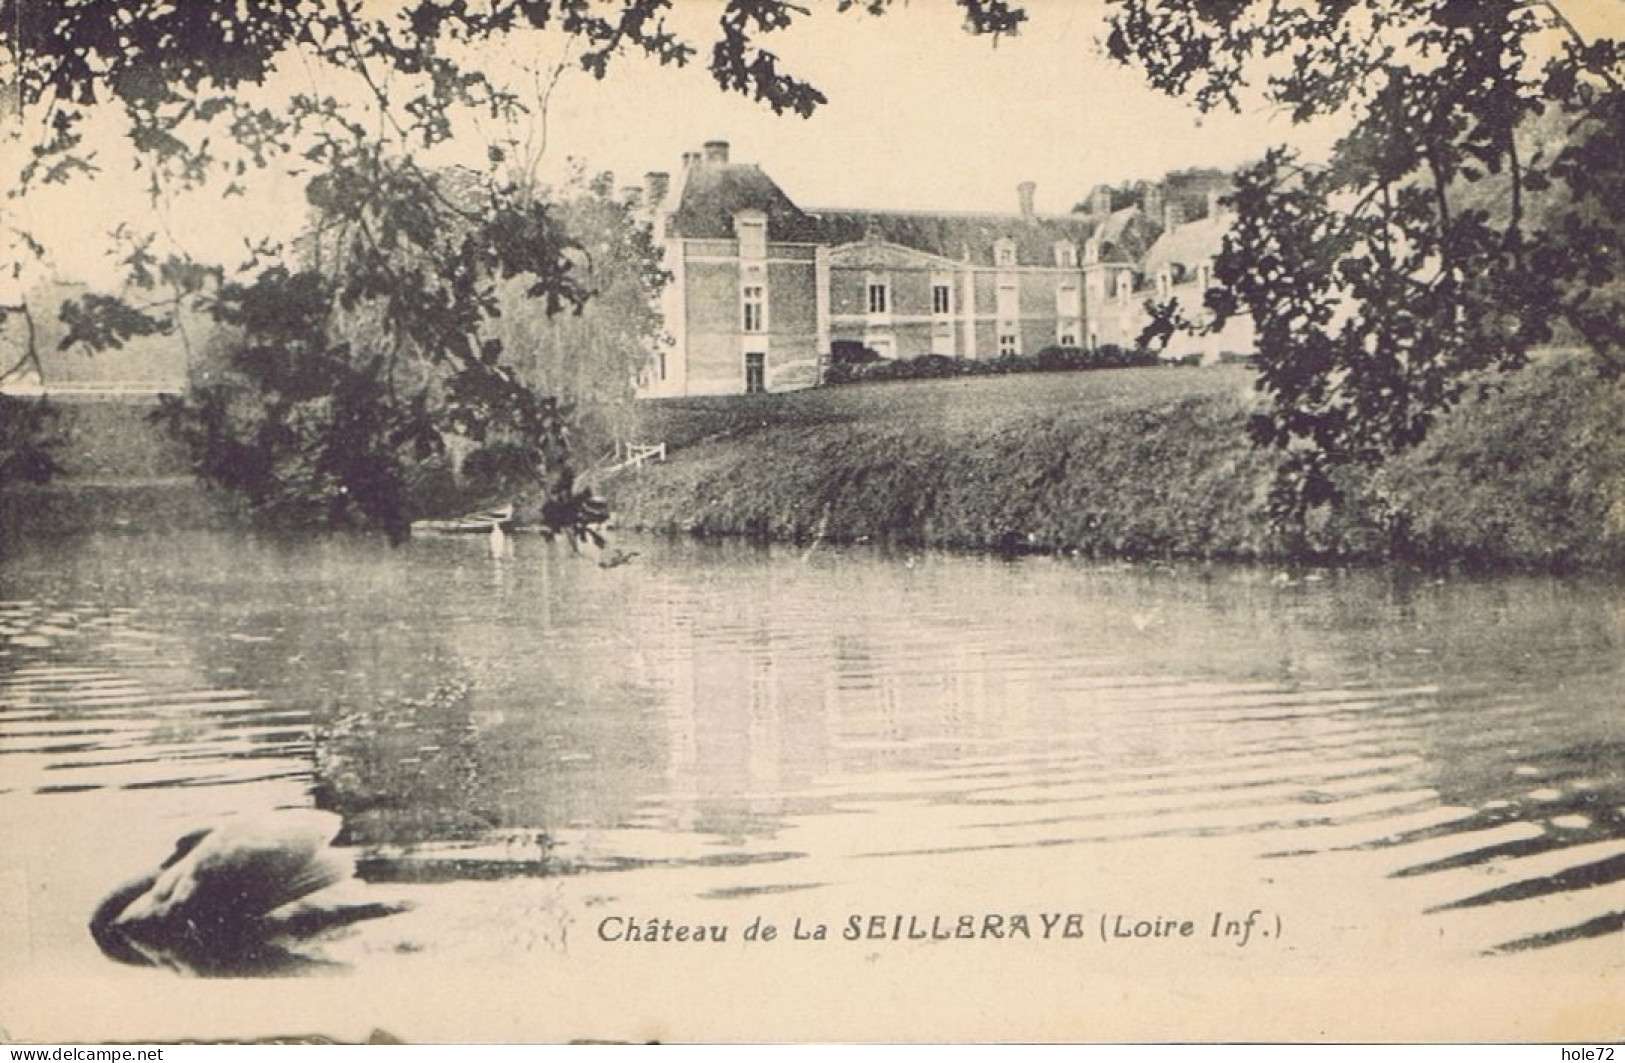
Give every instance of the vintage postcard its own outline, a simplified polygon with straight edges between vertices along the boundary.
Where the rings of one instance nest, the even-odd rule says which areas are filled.
[[[1361,5],[1323,24],[1235,4],[1321,61],[1417,33],[1360,74],[1324,67],[1349,105],[1305,123],[1260,95],[1206,113],[1150,84],[1210,5],[1092,0],[961,3],[360,3],[326,0],[288,22],[265,5],[109,4],[106,25],[10,2],[9,245],[0,403],[0,1040],[47,1043],[316,1037],[417,1042],[706,1041],[1616,1041],[1625,1036],[1625,533],[1619,384],[1589,370],[1588,334],[1551,327],[1511,386],[1440,414],[1433,450],[1411,450],[1292,542],[1270,529],[1277,454],[1247,441],[1249,417],[1295,428],[1256,384],[1269,321],[1201,318],[1243,210],[1237,178],[1280,144],[1310,173],[1360,124],[1395,69],[1418,79],[1493,39],[1522,49],[1497,68],[1519,98],[1578,91],[1538,73],[1549,59],[1618,96],[1601,43],[1625,34],[1617,3]],[[1487,158],[1437,185],[1492,227],[1536,231],[1536,186],[1590,187],[1550,159],[1610,120],[1600,107],[1563,128],[1520,113],[1493,145],[1441,124],[1435,162],[1457,138]],[[1522,313],[1607,323],[1573,285],[1614,286],[1606,245]],[[1384,348],[1487,313],[1468,283],[1425,290],[1461,300]],[[1160,302],[1198,320],[1152,351],[1143,340]],[[1602,137],[1578,167],[1605,185],[1625,163]],[[1281,51],[1248,67],[1259,86],[1292,70]],[[1484,250],[1462,235],[1413,270]],[[1511,236],[1494,269],[1523,268]],[[518,454],[534,487],[508,491]]]

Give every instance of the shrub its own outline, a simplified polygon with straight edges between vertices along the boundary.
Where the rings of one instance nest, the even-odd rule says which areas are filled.
[[[990,359],[952,357],[940,354],[929,354],[910,359],[856,362],[833,357],[825,378],[825,384],[836,385],[852,383],[1037,372],[1074,371],[1156,365],[1162,362],[1155,353],[1108,344],[1092,350],[1074,347],[1050,346],[1033,355],[1006,354]],[[838,341],[833,347],[838,348],[851,341]]]
[[[881,357],[877,352],[857,341],[847,340],[836,340],[831,345],[831,365],[850,366],[868,364],[880,361]]]
[[[862,367],[872,366],[882,361],[881,356],[874,350],[857,341],[847,340],[837,340],[832,343],[829,363],[826,368],[824,382],[832,385],[852,382],[858,378]]]
[[[53,454],[62,442],[57,430],[58,419],[57,410],[43,399],[36,401],[0,395],[0,490],[11,484],[23,483],[44,484],[62,471]]]

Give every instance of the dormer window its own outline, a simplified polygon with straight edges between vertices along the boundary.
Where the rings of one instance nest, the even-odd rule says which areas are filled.
[[[1117,276],[1117,289],[1116,294],[1120,303],[1129,303],[1134,286],[1132,270],[1120,270]]]
[[[1093,264],[1099,262],[1101,247],[1099,237],[1092,237],[1085,243],[1084,254],[1084,260],[1086,264]]]
[[[1055,263],[1057,267],[1068,268],[1077,267],[1077,252],[1075,247],[1069,243],[1062,242],[1055,245]]]
[[[734,221],[735,234],[739,242],[739,254],[742,259],[760,260],[766,257],[766,216],[758,211],[749,211],[736,214]]]
[[[1007,238],[999,241],[995,246],[995,261],[998,266],[1009,267],[1017,265],[1016,246],[1014,241]]]

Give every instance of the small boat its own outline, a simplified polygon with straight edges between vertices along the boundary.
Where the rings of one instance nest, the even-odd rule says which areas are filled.
[[[473,512],[453,519],[429,519],[413,521],[411,527],[412,534],[490,534],[495,526],[506,532],[514,531],[514,519],[515,507],[511,504]]]

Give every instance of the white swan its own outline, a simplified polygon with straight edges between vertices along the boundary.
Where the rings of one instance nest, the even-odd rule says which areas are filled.
[[[90,932],[104,953],[118,961],[138,965],[170,967],[186,973],[213,975],[255,975],[288,973],[325,964],[320,959],[299,953],[299,946],[339,927],[405,910],[403,905],[341,898],[326,892],[353,879],[354,858],[330,845],[343,823],[339,815],[315,810],[297,810],[229,822],[185,834],[155,872],[119,887],[98,906],[90,921]]]

